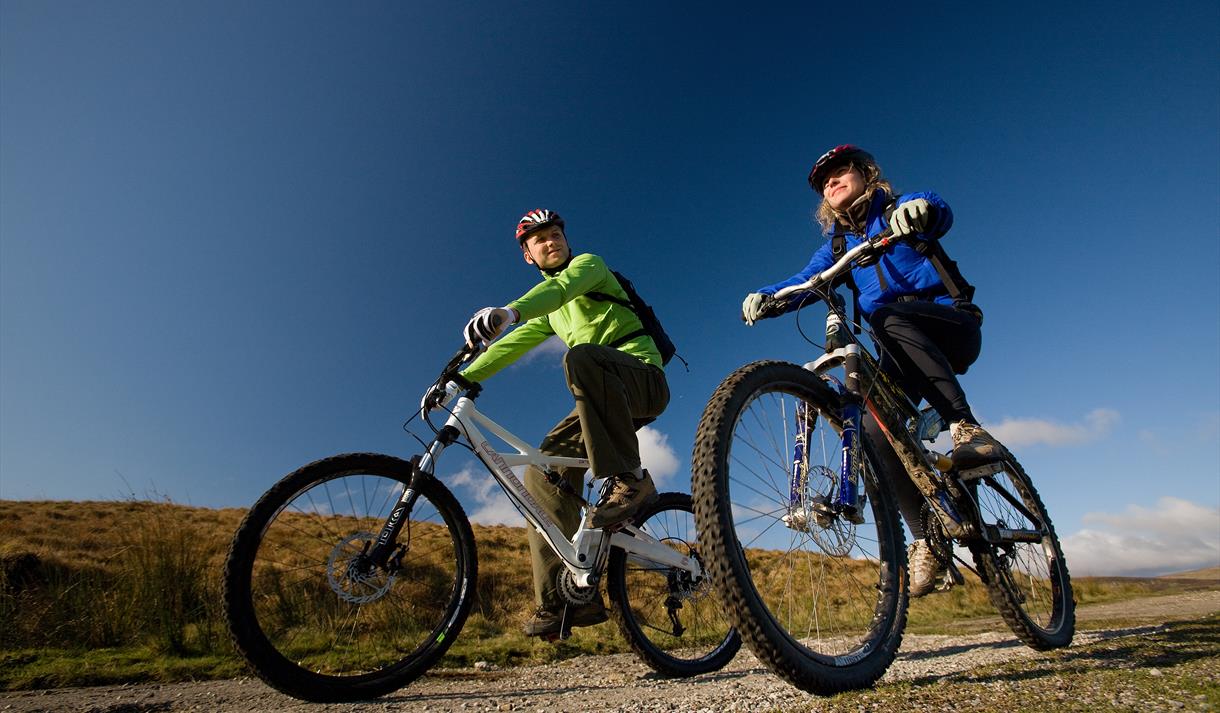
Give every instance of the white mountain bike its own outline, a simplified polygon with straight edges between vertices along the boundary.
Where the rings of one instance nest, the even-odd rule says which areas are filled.
[[[589,467],[586,459],[549,456],[530,446],[475,409],[481,386],[464,379],[457,371],[478,353],[465,347],[450,360],[429,392],[421,413],[442,409],[448,416],[423,454],[406,460],[383,454],[355,453],[323,458],[288,475],[266,492],[244,518],[231,545],[224,570],[224,606],[233,643],[257,675],[276,689],[300,699],[324,702],[368,699],[399,689],[435,665],[460,633],[477,593],[477,550],[470,523],[458,501],[434,473],[442,451],[456,442],[471,448],[516,507],[563,561],[556,588],[570,606],[593,602],[604,574],[613,617],[634,651],[655,670],[668,676],[687,676],[720,669],[736,654],[741,642],[713,596],[698,547],[690,495],[666,492],[627,523],[609,530],[591,529],[585,523],[568,539],[528,492],[512,468],[534,464],[564,489],[554,467]],[[497,452],[480,429],[492,433],[517,452]],[[578,493],[568,491],[588,511],[590,503]],[[459,388],[446,392],[443,385],[453,382]]]

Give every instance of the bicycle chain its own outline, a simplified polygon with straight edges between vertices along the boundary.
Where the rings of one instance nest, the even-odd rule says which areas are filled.
[[[922,504],[920,521],[931,553],[940,566],[948,566],[952,560],[953,543],[945,531],[943,524],[933,511],[930,505],[926,502]]]

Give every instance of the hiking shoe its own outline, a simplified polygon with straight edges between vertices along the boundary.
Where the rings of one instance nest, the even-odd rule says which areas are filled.
[[[955,470],[973,467],[1002,459],[1006,453],[1004,447],[982,427],[965,421],[957,421],[950,427],[954,447],[950,455]]]
[[[601,496],[589,515],[589,525],[593,528],[602,528],[620,523],[630,518],[642,507],[656,500],[658,496],[655,486],[647,470],[643,470],[641,476],[638,480],[632,472],[608,477],[603,487]]]
[[[558,635],[566,628],[590,626],[605,622],[608,618],[604,604],[599,600],[585,605],[577,606],[559,606],[558,610],[541,606],[524,625],[523,630],[527,636],[543,636]]]
[[[944,579],[948,568],[938,560],[926,540],[920,539],[913,542],[908,548],[907,552],[910,584],[909,589],[909,596],[913,598],[925,596],[938,588]]]

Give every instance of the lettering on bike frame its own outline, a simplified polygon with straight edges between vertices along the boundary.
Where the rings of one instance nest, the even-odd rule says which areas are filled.
[[[449,413],[445,427],[451,427],[468,440],[475,453],[504,491],[513,505],[559,557],[573,576],[578,586],[590,586],[597,582],[599,561],[598,554],[604,551],[606,531],[588,528],[582,523],[570,541],[530,494],[512,467],[533,465],[542,469],[578,467],[589,468],[588,459],[547,455],[529,445],[479,411],[471,398],[458,397]],[[627,525],[609,535],[609,546],[622,548],[634,561],[653,563],[685,570],[695,577],[702,576],[702,567],[693,558],[685,556],[631,525]],[[420,464],[421,469],[432,472],[439,457],[447,446],[439,437],[429,447]],[[480,426],[515,449],[517,453],[502,453],[496,450],[480,430]]]

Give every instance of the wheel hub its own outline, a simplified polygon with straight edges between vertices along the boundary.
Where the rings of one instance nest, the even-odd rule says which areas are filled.
[[[327,563],[327,579],[330,587],[340,599],[355,604],[363,604],[373,602],[383,597],[394,583],[397,576],[376,567],[365,553],[375,536],[369,532],[359,532],[348,536],[337,543],[330,553]]]

